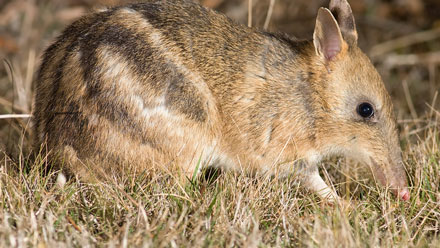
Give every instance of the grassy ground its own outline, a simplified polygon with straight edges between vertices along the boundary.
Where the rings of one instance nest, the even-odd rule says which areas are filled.
[[[220,246],[263,247],[280,246],[345,247],[408,247],[439,247],[440,203],[439,141],[438,128],[428,128],[429,135],[417,143],[405,145],[405,158],[411,182],[411,200],[405,203],[397,201],[391,194],[376,187],[374,182],[362,180],[356,176],[346,176],[343,170],[348,170],[352,165],[341,160],[336,164],[331,163],[327,168],[332,180],[338,182],[337,188],[341,195],[350,205],[344,207],[323,205],[315,196],[301,190],[293,177],[282,180],[260,177],[249,177],[237,172],[223,172],[213,181],[194,178],[183,183],[169,175],[141,175],[119,178],[118,183],[83,184],[74,178],[65,183],[55,170],[47,172],[46,160],[40,159],[26,170],[25,161],[18,163],[5,160],[0,172],[0,247],[29,245],[42,247],[111,245],[126,246],[216,247]]]
[[[324,163],[322,173],[327,181],[331,181],[344,201],[343,205],[328,206],[314,195],[299,188],[294,177],[281,180],[259,176],[252,177],[238,172],[223,172],[213,179],[198,175],[183,182],[168,174],[124,176],[105,183],[85,184],[74,178],[66,180],[55,170],[50,169],[51,163],[42,156],[34,160],[29,159],[29,146],[32,136],[29,119],[0,119],[0,247],[29,246],[47,247],[82,246],[120,246],[215,247],[222,246],[261,247],[284,246],[341,247],[440,247],[440,138],[439,129],[440,109],[436,93],[440,86],[439,76],[440,22],[437,15],[440,5],[434,1],[351,1],[359,29],[361,46],[372,58],[383,77],[395,103],[407,171],[411,187],[411,201],[402,203],[366,176],[365,169],[345,159],[337,159]],[[32,99],[32,81],[42,51],[63,27],[95,5],[94,1],[7,0],[0,3],[0,57],[4,60],[0,70],[0,114],[30,114]],[[301,37],[311,37],[314,16],[321,1],[304,0],[290,1],[278,0],[275,4],[268,28],[272,30],[282,30]],[[242,22],[247,23],[247,1],[205,0],[205,4],[215,7]],[[254,1],[252,23],[257,26],[264,26],[270,1]],[[105,5],[115,2],[102,0]]]

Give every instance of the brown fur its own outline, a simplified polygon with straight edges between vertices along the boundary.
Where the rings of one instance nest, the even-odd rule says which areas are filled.
[[[47,49],[36,82],[35,121],[36,145],[46,144],[52,152],[66,160],[69,170],[86,178],[98,171],[105,173],[112,171],[119,172],[126,165],[142,170],[180,168],[187,174],[192,174],[199,159],[206,165],[269,171],[279,168],[289,173],[296,168],[306,168],[305,177],[316,172],[316,164],[324,157],[341,154],[354,157],[374,168],[375,174],[382,182],[396,188],[406,187],[391,101],[378,74],[368,59],[356,45],[356,31],[349,21],[339,20],[342,34],[335,36],[327,31],[341,32],[331,13],[319,12],[314,41],[301,41],[236,24],[225,16],[188,1],[158,1],[119,7],[85,16],[68,27],[52,46]],[[329,59],[317,43],[321,37],[326,48],[326,37],[340,37],[337,55]],[[356,107],[363,101],[371,102],[376,109],[375,120],[363,120],[356,112]],[[340,18],[352,17],[348,2],[332,1],[333,11],[341,11]]]

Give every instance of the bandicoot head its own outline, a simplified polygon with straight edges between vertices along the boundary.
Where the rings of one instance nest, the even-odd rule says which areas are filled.
[[[377,72],[367,57],[357,46],[357,34],[351,9],[346,0],[331,0],[329,9],[321,8],[318,13],[313,40],[317,56],[316,65],[322,68],[327,79],[324,87],[325,110],[323,121],[328,128],[322,136],[326,137],[322,147],[331,153],[342,153],[370,166],[374,176],[381,184],[388,186],[400,199],[409,200],[406,176],[402,160],[392,103],[381,79]]]

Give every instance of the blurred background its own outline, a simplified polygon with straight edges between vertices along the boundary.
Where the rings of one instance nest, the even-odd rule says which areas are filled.
[[[370,57],[382,76],[394,102],[400,128],[404,140],[416,140],[430,126],[439,124],[437,118],[440,110],[437,95],[440,85],[440,0],[350,0],[355,17],[359,36],[359,45]],[[31,141],[31,124],[28,118],[1,118],[6,114],[30,114],[33,95],[32,81],[39,65],[42,52],[67,25],[84,14],[106,6],[112,6],[136,1],[120,0],[0,0],[0,96],[0,154],[14,157],[22,148],[27,150]],[[280,31],[299,38],[311,39],[317,11],[320,6],[328,6],[328,0],[199,0],[201,4],[218,10],[240,23],[276,32]]]

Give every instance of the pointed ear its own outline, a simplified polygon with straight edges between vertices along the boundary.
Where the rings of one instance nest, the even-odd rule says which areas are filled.
[[[347,46],[344,42],[338,25],[335,19],[329,10],[321,7],[318,12],[313,38],[316,53],[328,62],[334,59],[338,54],[342,52],[343,48]]]
[[[358,36],[355,25],[355,20],[350,6],[347,0],[331,0],[329,6],[330,10],[337,21],[344,39],[349,45],[356,45]]]

